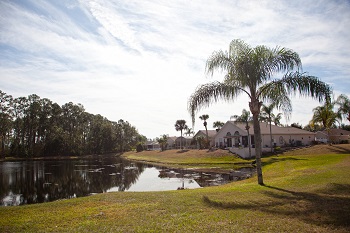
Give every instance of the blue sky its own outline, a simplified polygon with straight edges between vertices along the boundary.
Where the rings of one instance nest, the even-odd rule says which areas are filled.
[[[231,40],[239,38],[254,46],[263,44],[272,47],[278,46],[290,48],[299,53],[303,63],[303,70],[332,85],[335,95],[346,94],[350,97],[350,1],[317,0],[313,1],[222,1],[181,0],[177,1],[157,0],[112,1],[108,0],[0,0],[0,90],[16,97],[36,94],[43,98],[48,98],[61,105],[70,101],[83,104],[87,112],[102,115],[115,122],[121,119],[127,120],[138,129],[140,133],[150,138],[154,138],[163,134],[180,135],[174,128],[175,120],[185,119],[191,127],[191,119],[187,109],[187,100],[198,85],[222,79],[224,74],[216,73],[212,78],[205,75],[205,61],[215,51],[227,49]],[[198,115],[209,114],[208,126],[218,120],[225,122],[234,114],[240,115],[243,108],[248,109],[248,99],[242,95],[233,103],[219,103],[200,111]],[[290,120],[281,123],[298,123],[306,126],[312,116],[312,109],[320,104],[316,101],[308,98],[293,97],[293,111]],[[194,127],[195,131],[203,128],[199,118]]]

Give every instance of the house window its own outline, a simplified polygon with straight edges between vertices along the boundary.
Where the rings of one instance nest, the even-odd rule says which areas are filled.
[[[234,136],[239,136],[240,135],[238,131],[235,131]]]
[[[231,133],[229,132],[227,132],[226,136],[231,136]]]

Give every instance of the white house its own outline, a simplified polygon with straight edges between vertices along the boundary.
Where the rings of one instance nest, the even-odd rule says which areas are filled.
[[[250,158],[248,145],[250,144],[252,148],[254,148],[254,131],[252,122],[249,125],[249,139],[245,123],[236,123],[233,121],[228,121],[220,130],[215,137],[215,147],[228,148],[233,152],[239,155],[244,158]],[[293,127],[282,127],[271,125],[272,139],[272,145],[281,147],[286,146],[295,146],[310,145],[315,139],[315,133]],[[263,151],[271,151],[270,144],[271,146],[270,125],[265,122],[260,122],[260,126],[262,139],[262,146]],[[251,156],[255,156],[255,149],[252,149],[251,150]]]

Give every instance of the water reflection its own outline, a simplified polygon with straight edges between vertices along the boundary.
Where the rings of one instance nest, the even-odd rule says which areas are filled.
[[[86,196],[96,193],[119,191],[150,191],[171,190],[203,187],[223,184],[234,180],[243,179],[250,177],[252,173],[252,169],[248,169],[228,174],[202,173],[191,170],[181,170],[156,167],[140,163],[133,163],[115,156],[105,157],[101,156],[96,158],[73,160],[55,160],[33,161],[7,162],[0,163],[0,205],[7,206],[47,202],[56,200]]]

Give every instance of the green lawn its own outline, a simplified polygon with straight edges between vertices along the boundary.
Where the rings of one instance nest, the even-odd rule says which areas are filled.
[[[159,192],[122,192],[101,194],[93,196],[47,203],[15,207],[0,207],[0,232],[350,232],[350,145],[343,146],[319,146],[286,153],[282,155],[263,158],[263,171],[265,186],[259,186],[255,177],[221,186],[204,188],[192,190],[182,190]],[[239,159],[227,158],[225,154],[214,158],[204,150],[201,156],[197,153],[190,158],[184,157],[185,153],[173,153],[171,160],[164,157],[166,164],[182,165],[187,164],[194,166],[196,157],[199,164],[206,164],[206,169],[213,160],[213,167],[223,165],[223,169],[227,169],[226,164],[241,163]],[[166,155],[156,151],[154,155],[142,154],[127,154],[135,159],[151,161],[150,156],[162,163],[160,157]]]

